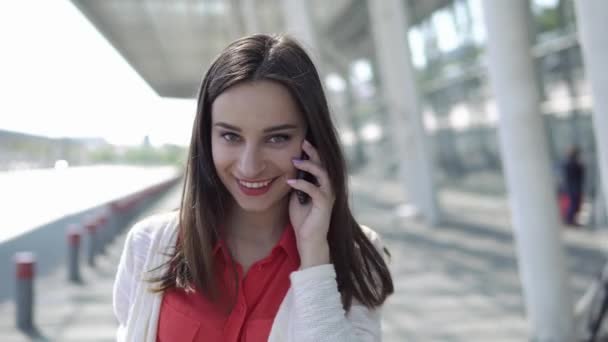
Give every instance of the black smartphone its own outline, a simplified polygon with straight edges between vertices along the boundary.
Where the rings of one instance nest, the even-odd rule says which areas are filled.
[[[297,173],[296,178],[299,179],[303,179],[316,185],[318,184],[317,180],[316,179],[313,175],[308,172],[302,170],[298,170]],[[310,196],[304,192],[300,190],[294,190],[296,191],[296,195],[301,205],[302,204],[307,204],[310,200]],[[301,156],[300,159],[304,160],[308,160],[309,156],[303,151]]]

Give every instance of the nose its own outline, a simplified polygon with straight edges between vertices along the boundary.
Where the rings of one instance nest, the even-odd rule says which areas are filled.
[[[238,167],[240,175],[249,179],[253,179],[260,175],[264,170],[266,166],[263,153],[260,149],[255,146],[250,146],[245,147],[241,155],[238,163]]]

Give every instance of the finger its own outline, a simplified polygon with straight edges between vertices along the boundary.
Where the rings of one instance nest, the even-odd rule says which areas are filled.
[[[312,198],[314,204],[318,205],[325,202],[325,195],[321,192],[320,188],[307,181],[298,179],[288,179],[287,182],[291,187],[297,190],[301,190],[307,194]]]
[[[321,186],[320,189],[323,189],[326,194],[329,198],[334,198],[333,189],[328,175],[324,165],[320,158],[316,148],[307,140],[304,140],[302,147],[304,151],[309,155],[309,160],[318,165],[322,168],[322,172],[323,176],[317,178]]]
[[[311,160],[317,163],[322,164],[318,153],[316,149],[308,140],[304,140],[302,147],[304,151],[309,156],[310,160]]]
[[[328,187],[329,183],[329,179],[326,171],[319,165],[309,160],[294,159],[293,162],[294,166],[298,169],[308,172],[313,175],[316,179],[320,187],[324,188]]]

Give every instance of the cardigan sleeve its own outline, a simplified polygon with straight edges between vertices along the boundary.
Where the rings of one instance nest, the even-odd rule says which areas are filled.
[[[113,288],[113,311],[118,322],[117,337],[117,341],[126,341],[126,329],[129,315],[132,310],[134,294],[137,284],[140,280],[142,270],[151,238],[149,232],[145,229],[146,221],[140,221],[131,228],[126,238],[121,256],[118,266]]]
[[[381,323],[381,307],[369,309],[354,299],[351,308],[348,313],[344,311],[337,285],[335,269],[331,263],[293,272],[290,276],[292,288],[294,292],[294,316],[290,323],[291,335],[296,341],[343,342],[377,342],[382,340]],[[382,244],[378,235],[372,231],[373,235],[369,237],[378,250],[382,251]]]

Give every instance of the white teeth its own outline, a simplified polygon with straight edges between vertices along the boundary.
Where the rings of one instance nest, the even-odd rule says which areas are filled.
[[[264,182],[252,182],[254,183],[242,181],[239,180],[239,183],[249,188],[261,188],[267,186],[269,183],[270,185],[271,180]]]

